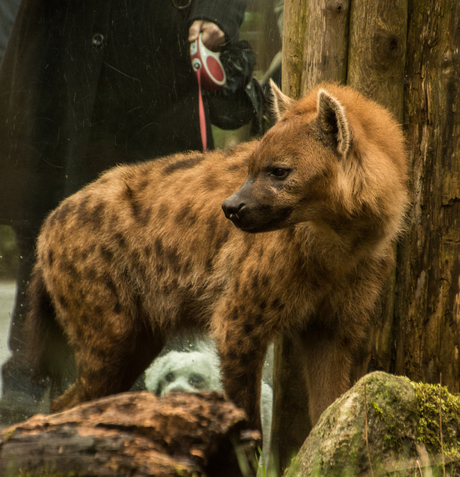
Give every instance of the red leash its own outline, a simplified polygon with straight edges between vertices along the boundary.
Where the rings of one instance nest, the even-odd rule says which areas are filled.
[[[206,120],[202,94],[202,86],[209,91],[216,91],[222,88],[226,81],[226,75],[220,60],[220,53],[211,51],[206,48],[202,42],[202,34],[201,32],[198,39],[191,43],[190,48],[190,56],[193,69],[197,77],[198,82],[199,102],[199,114],[201,138],[203,147],[203,151],[207,151],[207,141]]]
[[[198,82],[199,102],[199,112],[200,128],[203,151],[204,153],[207,149],[207,141],[206,120],[205,113],[202,95],[201,78],[201,67],[195,70]]]

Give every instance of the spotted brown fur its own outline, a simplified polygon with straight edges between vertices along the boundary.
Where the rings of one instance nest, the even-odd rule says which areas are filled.
[[[406,179],[406,157],[401,129],[386,111],[349,88],[325,84],[295,104],[274,88],[275,107],[280,119],[264,138],[224,151],[186,153],[136,165],[116,167],[62,203],[45,222],[38,241],[38,259],[30,289],[30,311],[27,322],[32,361],[43,372],[53,360],[50,343],[61,332],[73,351],[77,368],[75,383],[50,406],[56,412],[107,394],[126,391],[163,348],[166,338],[184,329],[208,330],[215,337],[222,364],[222,378],[226,394],[247,412],[252,426],[260,427],[259,410],[260,382],[265,351],[276,334],[287,330],[300,341],[312,421],[316,421],[324,408],[349,387],[351,362],[365,340],[375,303],[393,262],[393,245],[402,229],[407,200]]]

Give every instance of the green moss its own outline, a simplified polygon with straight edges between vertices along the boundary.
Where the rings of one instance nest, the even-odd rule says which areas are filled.
[[[372,401],[371,403],[375,413],[376,418],[380,419],[384,424],[385,433],[383,437],[384,447],[387,449],[391,449],[400,455],[404,453],[406,455],[406,444],[408,432],[406,427],[408,423],[405,422],[395,416],[391,411],[390,402],[386,403],[385,412],[376,402]]]
[[[419,418],[417,430],[417,441],[425,445],[427,451],[430,456],[440,456],[444,455],[445,462],[449,462],[448,467],[453,467],[455,475],[460,475],[460,400],[460,396],[449,393],[446,387],[430,384],[410,382],[416,393],[418,406]],[[442,446],[441,443],[441,436],[440,417],[442,424]]]
[[[14,428],[13,428],[8,431],[7,431],[3,437],[3,443],[5,443],[11,438],[14,433],[16,429]]]
[[[376,413],[379,417],[383,417],[383,412],[376,402],[375,401],[371,401],[371,403]]]
[[[286,471],[283,477],[296,477],[303,474],[302,473],[301,464],[301,460],[299,456],[295,456],[291,461],[291,462]],[[311,477],[315,477],[314,475]]]
[[[445,475],[460,476],[460,396],[449,394],[445,387],[413,382],[406,378],[386,376],[381,372],[365,377],[364,399],[360,399],[362,388],[357,390],[348,400],[342,399],[329,409],[322,419],[323,432],[312,431],[308,445],[296,466],[289,470],[288,477],[300,475],[323,476],[339,475],[343,477],[348,474],[357,475],[369,467],[368,460],[370,459],[375,475],[410,476],[423,474],[418,469],[429,466],[432,477]],[[358,407],[367,408],[367,418],[363,418],[340,422],[340,406],[345,406],[347,416],[349,410]],[[329,434],[329,430],[338,428],[344,432]],[[357,425],[355,433],[350,426]],[[327,449],[323,459],[322,449]],[[324,430],[328,438],[324,440]],[[308,471],[302,474],[299,470]],[[359,440],[355,441],[357,435]]]
[[[460,428],[460,397],[450,394],[445,387],[441,388],[437,385],[411,382],[417,396],[419,416],[419,422],[417,430],[418,434],[418,441],[424,443],[429,453],[434,453],[441,452],[441,442],[440,415],[442,422],[442,426],[443,444],[444,452],[455,452],[459,453],[460,449],[458,441],[458,432]],[[441,400],[441,409],[440,406],[440,398]]]

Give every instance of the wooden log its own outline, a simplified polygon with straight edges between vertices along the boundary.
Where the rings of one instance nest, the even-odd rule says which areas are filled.
[[[238,442],[238,452],[245,454],[250,461],[255,457],[258,432],[243,432],[246,426],[245,413],[217,393],[192,394],[188,393],[171,393],[161,399],[148,392],[115,395],[81,405],[61,413],[47,416],[37,415],[0,433],[0,475],[11,477],[29,472],[36,476],[46,471],[61,475],[77,475],[82,477],[157,476],[229,476],[242,475],[236,457],[233,443]]]

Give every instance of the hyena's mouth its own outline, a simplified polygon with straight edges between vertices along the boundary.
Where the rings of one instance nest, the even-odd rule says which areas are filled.
[[[274,209],[271,205],[263,204],[255,204],[248,200],[242,200],[237,192],[222,203],[222,208],[227,218],[237,227],[243,231],[251,233],[267,232],[277,230],[288,226],[288,217],[292,214],[293,208]]]
[[[257,233],[275,231],[290,225],[286,222],[287,216],[277,217],[272,217],[268,218],[250,214],[245,215],[242,213],[233,213],[226,217],[236,226],[236,227],[245,232],[250,233]]]

